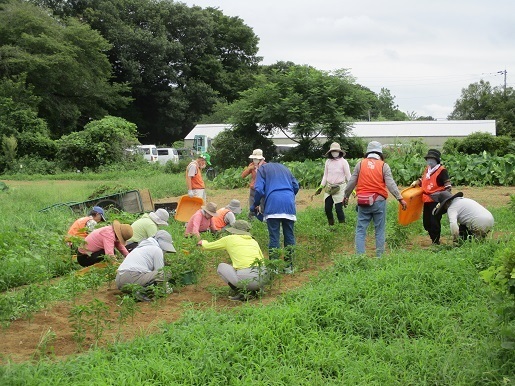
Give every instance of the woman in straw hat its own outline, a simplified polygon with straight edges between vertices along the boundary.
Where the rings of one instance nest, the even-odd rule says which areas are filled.
[[[200,232],[204,232],[210,230],[213,232],[217,232],[215,226],[212,220],[213,217],[217,216],[217,206],[214,202],[209,202],[200,209],[194,213],[186,225],[185,236],[188,237],[195,236],[199,240],[201,239]]]
[[[249,208],[254,204],[255,188],[255,183],[258,169],[263,165],[266,164],[265,159],[263,155],[263,151],[260,149],[254,149],[252,154],[248,157],[253,161],[243,170],[240,177],[245,178],[251,175],[249,186]],[[249,219],[253,217],[254,214],[251,212],[249,212]]]
[[[126,247],[128,251],[132,251],[133,249],[137,247],[139,242],[155,235],[159,231],[158,226],[164,226],[168,225],[169,215],[168,211],[163,208],[158,208],[155,212],[151,212],[147,214],[143,214],[142,217],[137,220],[131,224],[133,231],[133,235],[128,241]]]
[[[90,266],[104,260],[104,255],[115,257],[115,248],[125,257],[129,253],[125,247],[127,240],[133,236],[133,232],[132,227],[128,224],[121,224],[118,220],[114,220],[112,225],[110,225],[96,229],[86,237],[84,246],[78,249],[77,258],[77,262],[84,267]]]
[[[337,142],[333,142],[326,154],[327,159],[325,163],[324,174],[320,185],[314,194],[318,195],[325,187],[324,198],[324,204],[325,212],[328,222],[331,226],[335,224],[333,212],[333,204],[335,209],[337,217],[339,223],[345,223],[345,215],[343,209],[343,204],[344,192],[347,181],[349,181],[351,176],[350,167],[347,160],[344,157],[346,153]]]

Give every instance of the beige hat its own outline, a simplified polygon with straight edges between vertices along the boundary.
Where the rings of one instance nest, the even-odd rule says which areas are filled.
[[[263,155],[263,151],[260,149],[254,149],[252,155],[251,155],[247,158],[254,159],[258,159],[263,160],[266,158]]]
[[[331,143],[330,148],[325,154],[326,155],[333,151],[337,151],[340,152],[340,153],[343,158],[346,154],[346,152],[345,151],[341,149],[340,144],[336,142],[332,142],[334,143]]]
[[[163,208],[159,208],[156,212],[151,212],[149,213],[149,217],[158,225],[168,225],[169,214],[167,210]]]
[[[217,212],[217,206],[215,203],[211,202],[210,202],[200,208],[202,209],[209,214],[214,217],[218,216],[217,215],[216,210]]]
[[[240,214],[242,211],[241,205],[239,200],[233,199],[232,199],[229,204],[225,207],[235,214]]]
[[[133,235],[133,231],[132,227],[128,224],[121,224],[118,220],[114,220],[112,225],[116,236],[118,240],[122,245],[126,245],[128,239],[129,240]]]
[[[236,220],[232,226],[224,228],[224,229],[230,233],[235,234],[250,234],[249,232],[251,228],[250,224],[247,221],[243,220]]]

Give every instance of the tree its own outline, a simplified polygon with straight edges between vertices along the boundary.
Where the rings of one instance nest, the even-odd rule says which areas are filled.
[[[381,88],[380,92],[377,96],[376,102],[371,110],[371,118],[374,120],[401,121],[410,120],[409,116],[398,109],[398,106],[395,102],[395,97],[391,93],[389,89],[385,88]]]
[[[111,67],[105,53],[111,46],[95,31],[74,19],[63,21],[49,15],[47,11],[21,0],[5,0],[0,9],[0,78],[4,80],[20,76],[24,76],[34,95],[39,96],[38,116],[45,120],[54,138],[78,129],[91,119],[103,117],[111,108],[121,107],[129,101],[121,95],[128,90],[126,86],[116,83],[110,83]]]
[[[475,120],[496,119],[496,135],[507,135],[515,139],[515,93],[513,88],[509,87],[505,90],[501,87],[492,87],[488,81],[479,80],[481,82],[470,84],[466,89],[462,89],[461,96],[455,103],[453,112],[448,117],[448,119]]]
[[[344,70],[339,70],[332,73],[318,70],[308,66],[293,65],[271,70],[258,77],[258,85],[242,93],[240,99],[231,105],[232,116],[231,120],[236,130],[253,136],[256,131],[261,135],[268,136],[281,130],[285,135],[298,144],[303,153],[304,158],[319,156],[320,151],[317,139],[322,133],[330,139],[343,135],[349,131],[349,125],[354,117],[361,115],[368,108],[371,95],[355,85],[352,77]]]

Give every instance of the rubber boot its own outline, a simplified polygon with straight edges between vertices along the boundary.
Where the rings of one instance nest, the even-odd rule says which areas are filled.
[[[334,226],[335,223],[334,218],[332,219],[328,219],[328,223],[330,226]]]

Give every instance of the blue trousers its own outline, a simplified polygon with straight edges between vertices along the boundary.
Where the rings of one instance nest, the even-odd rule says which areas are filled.
[[[382,200],[378,201],[375,201],[372,206],[358,206],[357,222],[355,238],[356,254],[365,254],[365,242],[367,229],[371,221],[373,220],[375,231],[375,236],[376,256],[379,257],[384,253],[385,245],[386,212],[386,200]]]
[[[266,220],[269,234],[269,255],[270,259],[278,259],[279,257],[278,249],[280,249],[280,229],[282,225],[284,243],[284,247],[286,251],[285,261],[292,263],[293,261],[293,250],[296,243],[294,232],[294,227],[295,221],[283,218],[269,218]]]

